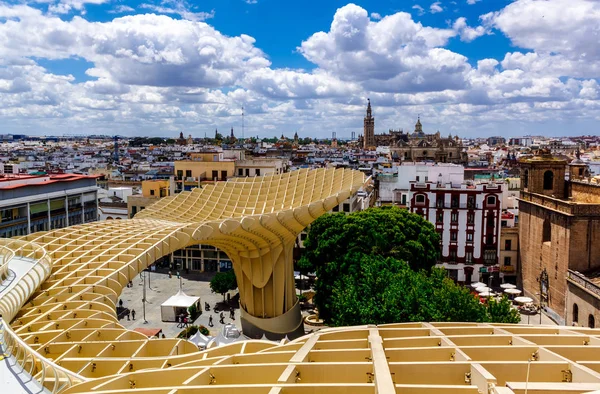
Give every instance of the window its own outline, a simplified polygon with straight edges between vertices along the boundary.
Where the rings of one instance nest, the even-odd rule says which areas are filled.
[[[451,198],[451,207],[453,208],[457,208],[459,205],[459,196],[457,195],[453,195]]]
[[[238,170],[238,174],[239,176],[243,176],[243,169],[241,168],[239,169]]]
[[[190,170],[186,170],[186,177],[192,177],[192,171]]]
[[[183,171],[181,170],[177,170],[177,178],[180,179],[183,177]]]
[[[450,240],[453,241],[457,241],[457,234],[459,234],[455,231],[451,231],[450,234]]]
[[[545,172],[543,178],[543,189],[546,190],[552,190],[553,188],[553,181],[554,175],[552,171],[550,170],[549,170]]]
[[[451,222],[456,224],[458,221],[458,212],[452,212],[451,215]]]
[[[511,266],[511,257],[507,256],[504,259],[504,266]]]
[[[437,223],[443,223],[443,220],[444,216],[443,212],[439,212],[437,213],[437,217],[436,219]]]
[[[593,328],[595,328],[595,319],[593,315],[591,313],[588,318],[588,327]]]
[[[227,179],[227,171],[225,170],[226,171],[221,171],[221,180],[226,181]]]
[[[153,190],[150,190],[150,195],[153,196],[155,195],[155,190],[151,189]]]
[[[491,246],[493,246],[494,242],[494,235],[492,234],[487,234],[486,239],[486,245]]]
[[[493,211],[489,211],[487,217],[487,227],[494,227],[495,223],[495,219],[494,216]]]
[[[301,241],[305,241],[307,238],[307,233],[303,232],[300,237],[301,237]]]
[[[551,240],[551,224],[549,219],[545,219],[543,225],[543,234],[542,242],[550,242]]]
[[[475,208],[475,197],[473,196],[468,196],[467,199],[467,208],[471,208],[471,209]]]
[[[467,251],[465,254],[465,261],[468,263],[472,263],[473,259],[473,252],[471,251]]]
[[[424,204],[425,202],[425,196],[421,194],[416,196],[416,203],[419,204]]]
[[[484,262],[487,264],[495,264],[496,262],[496,254],[495,250],[485,250],[484,253]]]
[[[457,257],[457,251],[455,249],[451,249],[450,251],[449,249],[449,258],[451,261],[455,261]]]
[[[505,247],[504,249],[508,251],[510,251],[512,248],[512,240],[505,240]]]
[[[420,176],[416,176],[416,181],[419,182],[420,180]]]
[[[344,203],[343,206],[343,212],[349,213],[350,211],[350,204],[346,203]]]
[[[427,151],[423,151],[423,156],[427,156]]]
[[[487,204],[490,205],[495,205],[496,203],[496,197],[494,196],[488,196],[487,199]]]
[[[217,180],[218,178],[218,172],[217,170],[213,170],[212,173],[212,178],[213,180]]]
[[[262,175],[260,173],[260,169],[256,169],[255,171],[255,175],[258,176]]]
[[[406,196],[404,193],[402,196],[402,205],[406,205]]]
[[[245,174],[248,178],[250,175],[250,169],[246,168],[248,169],[245,169]]]
[[[473,240],[473,233],[469,232],[468,234],[467,232],[466,238],[468,242],[472,242]]]
[[[577,323],[578,321],[578,306],[575,302],[573,305],[572,315],[572,319],[573,323]]]
[[[470,225],[474,224],[474,220],[475,214],[473,213],[468,213],[467,218],[467,224],[472,224]]]
[[[529,171],[527,170],[524,171],[523,180],[523,188],[527,189],[528,187],[528,183]]]
[[[438,196],[438,198],[436,200],[436,207],[439,208],[443,208],[444,206],[444,200],[443,196]]]
[[[428,182],[428,176],[425,176],[425,182]]]

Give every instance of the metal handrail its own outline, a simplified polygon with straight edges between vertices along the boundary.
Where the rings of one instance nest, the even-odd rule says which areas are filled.
[[[33,349],[18,336],[2,318],[0,318],[0,332],[3,338],[5,352],[13,355],[16,363],[26,372],[35,379],[52,394],[58,393],[80,382],[86,381],[85,378],[54,363],[43,356]]]

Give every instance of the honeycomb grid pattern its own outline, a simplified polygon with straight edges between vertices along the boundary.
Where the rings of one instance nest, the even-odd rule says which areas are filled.
[[[493,394],[526,393],[591,393],[600,390],[600,330],[586,328],[466,323],[407,323],[376,326],[366,326],[324,329],[290,342],[282,341],[280,345],[256,341],[234,344],[202,352],[202,357],[180,362],[160,371],[146,370],[94,380],[72,387],[67,393],[89,393],[104,394],[121,392],[185,394],[196,393],[314,393],[420,393],[489,393]]]
[[[277,318],[297,306],[293,284],[293,274],[288,246],[307,225],[363,187],[365,179],[361,172],[339,169],[302,170],[284,174],[226,181],[160,200],[131,219],[97,222],[29,235],[18,239],[41,248],[48,257],[52,268],[48,275],[23,305],[3,312],[3,318],[10,322],[10,327],[26,344],[46,358],[86,380],[151,368],[168,368],[174,364],[203,358],[193,343],[179,339],[150,340],[140,333],[129,331],[119,324],[116,314],[116,304],[124,286],[140,272],[158,259],[186,246],[201,243],[222,247],[232,259],[241,290],[241,304],[258,318]]]

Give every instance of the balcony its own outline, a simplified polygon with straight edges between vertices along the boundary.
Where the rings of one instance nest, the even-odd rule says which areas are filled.
[[[436,202],[435,207],[441,209],[479,209],[479,204],[463,203],[455,204],[457,203],[442,203]]]

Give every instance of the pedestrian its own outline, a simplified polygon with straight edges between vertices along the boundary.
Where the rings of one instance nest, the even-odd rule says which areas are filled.
[[[235,313],[233,308],[231,308],[230,311],[230,319],[234,320],[235,318]]]
[[[135,322],[135,317],[136,313],[134,309],[133,308],[131,312],[132,318]]]
[[[123,301],[121,298],[119,301],[119,305],[122,309],[123,305]]]
[[[127,314],[127,320],[130,321],[130,315],[131,313],[128,309]]]
[[[214,326],[213,321],[213,316],[211,315],[210,314],[208,323],[209,327],[213,327]]]
[[[181,328],[182,324],[182,319],[181,315],[178,315],[177,318],[177,328]]]
[[[222,311],[220,314],[220,324],[224,324],[224,315]]]

